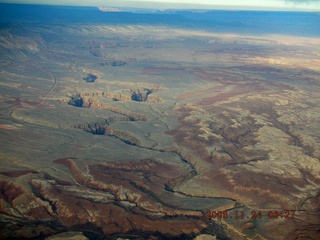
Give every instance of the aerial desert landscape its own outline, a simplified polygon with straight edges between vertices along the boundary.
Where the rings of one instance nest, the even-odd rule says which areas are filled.
[[[99,14],[111,14],[110,21],[100,22],[59,19],[39,21],[31,18],[10,20],[2,19],[0,26],[0,162],[0,239],[269,239],[320,239],[320,33],[308,34],[251,31],[229,29],[225,31],[177,24],[176,15],[170,15],[147,21],[132,21],[134,13],[111,13],[94,9]],[[319,14],[309,15],[319,20]]]

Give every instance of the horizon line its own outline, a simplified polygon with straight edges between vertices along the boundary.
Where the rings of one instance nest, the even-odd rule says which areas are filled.
[[[0,1],[0,4],[23,5],[31,5],[50,6],[73,7],[89,7],[98,8],[102,7],[124,9],[147,10],[157,10],[161,11],[178,10],[184,10],[207,11],[213,11],[217,10],[230,11],[259,11],[282,12],[310,12],[319,13],[320,10],[307,8],[286,8],[268,7],[246,6],[241,6],[233,5],[235,6],[225,5],[220,5],[198,4],[189,4],[191,3],[178,4],[170,3],[171,7],[164,8],[160,8],[156,6],[151,7],[143,6],[130,6],[108,5],[109,4],[104,5],[98,4],[100,5],[74,4],[65,4],[57,3],[59,4],[51,3],[27,2],[28,3],[22,2],[16,2]],[[153,4],[157,5],[161,2]]]

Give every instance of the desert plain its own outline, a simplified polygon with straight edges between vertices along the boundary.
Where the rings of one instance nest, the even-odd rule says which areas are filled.
[[[1,23],[0,30],[0,190],[0,239],[55,239],[78,235],[77,239],[191,239],[205,237],[212,239],[318,239],[320,235],[320,52],[320,38],[316,37],[269,34],[226,33],[163,25],[132,24],[38,23]],[[207,211],[227,211],[228,217],[205,218]],[[285,214],[286,209],[295,213],[288,218]],[[270,217],[270,211],[284,214]],[[235,217],[236,210],[244,216]]]

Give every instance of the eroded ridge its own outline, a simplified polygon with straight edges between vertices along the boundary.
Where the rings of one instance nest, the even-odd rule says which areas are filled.
[[[23,224],[23,237],[33,237],[50,235],[54,233],[71,229],[80,229],[84,232],[88,230],[104,235],[137,233],[140,237],[146,237],[153,234],[164,237],[183,237],[189,239],[204,231],[209,227],[201,211],[184,210],[168,206],[164,203],[159,202],[158,196],[164,189],[164,182],[171,178],[173,174],[177,174],[178,169],[167,164],[160,163],[150,159],[144,159],[137,161],[130,161],[103,163],[87,166],[87,173],[80,169],[76,163],[78,159],[68,158],[54,160],[54,163],[64,165],[70,171],[73,181],[63,181],[32,172],[23,171],[24,174],[33,174],[32,178],[29,178],[28,183],[33,189],[31,193],[18,183],[10,179],[1,182],[1,201],[0,210],[5,219],[11,219],[11,223],[2,221],[1,225],[11,231],[1,231],[1,238],[18,237],[21,230],[13,225],[19,222]],[[212,224],[210,229],[215,229],[215,235],[227,237],[218,225],[214,228]]]
[[[175,109],[179,118],[180,127],[169,132],[175,139],[176,144],[181,148],[180,152],[193,164],[199,175],[190,179],[185,185],[176,187],[176,191],[197,196],[207,196],[216,197],[231,196],[237,201],[252,209],[268,210],[270,207],[278,210],[285,209],[295,209],[298,213],[297,218],[290,222],[283,222],[279,223],[269,222],[260,223],[277,229],[276,224],[281,224],[284,234],[290,238],[296,233],[297,229],[303,229],[300,236],[314,238],[318,235],[316,228],[319,228],[319,218],[315,216],[320,213],[318,204],[320,180],[319,154],[314,144],[310,144],[312,136],[309,132],[304,130],[301,118],[311,121],[314,117],[310,115],[303,115],[308,111],[306,106],[307,96],[304,92],[286,84],[280,83],[266,83],[262,81],[247,83],[240,82],[236,83],[227,82],[218,92],[214,88],[197,92],[191,92],[180,96],[181,101],[187,98],[193,99],[193,104],[187,103]],[[211,191],[203,191],[196,186],[204,186]],[[277,238],[271,230],[265,234]],[[303,221],[316,223],[310,225]],[[209,80],[209,75],[204,75]],[[255,226],[259,229],[259,223]]]

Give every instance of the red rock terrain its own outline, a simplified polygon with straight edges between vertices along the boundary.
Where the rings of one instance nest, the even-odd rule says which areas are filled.
[[[0,172],[0,239],[221,239],[283,240],[290,239],[319,239],[320,221],[320,164],[320,143],[319,130],[320,122],[318,38],[281,36],[248,36],[244,34],[226,34],[162,26],[137,25],[61,24],[44,25],[30,22],[26,24],[1,23],[0,36],[0,159],[2,168]],[[208,211],[215,219],[208,219]],[[287,219],[286,210],[292,211]]]
[[[253,210],[262,212],[266,218],[262,221],[257,220],[255,224],[245,224],[239,227],[247,235],[252,237],[256,234],[252,229],[262,229],[261,236],[270,236],[275,239],[317,239],[319,235],[320,223],[319,190],[316,186],[320,186],[319,169],[319,155],[313,147],[304,142],[303,133],[297,133],[295,126],[282,120],[281,115],[291,111],[294,105],[304,100],[298,95],[295,102],[283,101],[287,94],[295,94],[296,89],[284,84],[270,84],[266,86],[263,82],[247,84],[241,83],[227,83],[225,87],[218,86],[216,92],[213,87],[210,91],[191,92],[181,95],[181,99],[189,98],[193,99],[193,104],[188,104],[176,109],[180,125],[178,128],[169,132],[173,136],[181,154],[185,156],[199,174],[182,187],[178,186],[173,190],[196,196],[224,197],[233,199],[244,204]],[[268,219],[268,214],[270,210],[284,211],[286,209],[295,210],[295,217],[289,221]],[[196,187],[200,185],[209,190],[205,192]],[[278,98],[269,98],[274,94]],[[210,98],[206,95],[215,95]],[[275,147],[274,142],[278,143]]]
[[[0,211],[6,215],[6,220],[11,218],[14,222],[2,223],[2,227],[11,231],[2,230],[0,237],[4,238],[24,236],[30,238],[49,235],[55,232],[70,229],[77,229],[83,231],[95,229],[96,233],[105,235],[128,234],[144,237],[157,233],[154,239],[160,237],[171,238],[175,237],[190,238],[209,228],[216,229],[215,234],[223,236],[223,232],[218,225],[214,227],[209,225],[203,216],[203,212],[176,209],[158,201],[157,196],[161,191],[165,191],[164,186],[171,177],[179,174],[179,169],[166,164],[159,163],[149,159],[145,159],[137,161],[124,161],[120,163],[104,163],[88,166],[88,172],[84,172],[77,167],[76,159],[65,158],[56,160],[53,163],[64,165],[72,175],[73,181],[69,182],[52,179],[48,176],[43,176],[31,171],[9,172],[1,173],[10,177],[7,181],[1,181],[1,200]],[[22,185],[11,178],[23,175],[34,174],[30,181]],[[25,189],[26,184],[33,189],[32,193]],[[23,225],[22,229],[18,227],[21,223]]]

